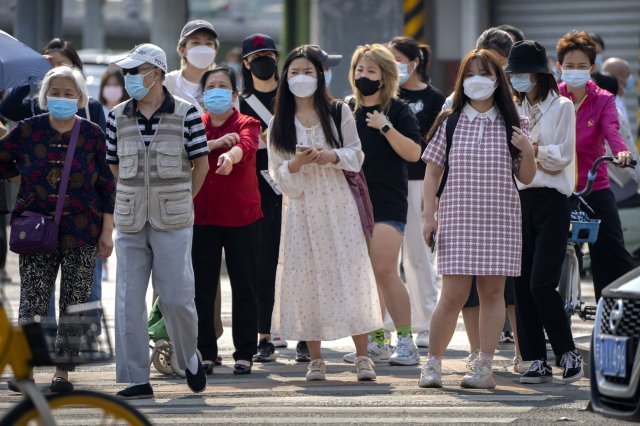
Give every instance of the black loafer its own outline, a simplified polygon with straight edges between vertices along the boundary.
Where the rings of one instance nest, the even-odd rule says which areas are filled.
[[[121,391],[117,392],[116,396],[119,398],[124,399],[132,400],[137,399],[149,399],[154,397],[152,388],[149,383],[128,387]]]
[[[241,375],[250,374],[252,369],[251,365],[247,365],[236,363],[234,366],[233,370],[233,374],[236,375]]]
[[[50,387],[49,386],[50,391],[56,393],[69,392],[73,391],[74,387],[73,384],[66,379],[62,377],[55,377],[52,381]]]
[[[198,393],[204,391],[207,385],[207,380],[205,371],[201,361],[198,358],[198,369],[196,374],[191,373],[188,368],[185,369],[186,379],[187,383],[189,387],[194,393]]]

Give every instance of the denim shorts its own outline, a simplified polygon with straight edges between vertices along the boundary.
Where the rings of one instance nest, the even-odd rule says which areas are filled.
[[[400,234],[404,236],[406,223],[397,221],[393,221],[389,220],[387,221],[383,221],[377,222],[375,223],[385,224],[391,226],[400,232]]]

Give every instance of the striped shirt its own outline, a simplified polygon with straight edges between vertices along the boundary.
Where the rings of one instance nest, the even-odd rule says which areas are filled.
[[[201,115],[193,105],[188,111],[184,123],[184,138],[185,148],[189,160],[193,160],[202,156],[208,155],[207,139],[201,117]],[[173,113],[175,108],[175,102],[173,96],[164,88],[165,99],[159,109],[148,119],[141,113],[137,110],[137,102],[133,99],[128,102],[124,109],[123,114],[130,116],[136,114],[138,121],[138,125],[141,135],[146,146],[150,144],[155,134],[161,117],[161,113]],[[107,153],[106,159],[108,164],[118,164],[117,147],[117,131],[114,113],[113,111],[108,114],[106,129]]]

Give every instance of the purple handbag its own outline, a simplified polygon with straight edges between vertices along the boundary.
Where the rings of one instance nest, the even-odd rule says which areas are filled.
[[[67,151],[56,205],[55,218],[35,212],[25,211],[20,215],[11,220],[11,228],[9,246],[10,250],[18,254],[30,254],[54,251],[58,245],[58,238],[59,226],[70,173],[70,171],[80,127],[80,120],[76,117]]]

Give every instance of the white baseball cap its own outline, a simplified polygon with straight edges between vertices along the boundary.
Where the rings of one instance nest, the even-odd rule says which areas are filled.
[[[147,63],[162,69],[166,74],[167,70],[167,61],[165,52],[159,47],[153,44],[147,43],[134,47],[124,58],[114,61],[113,64],[124,69],[130,69],[138,67],[144,63]]]

